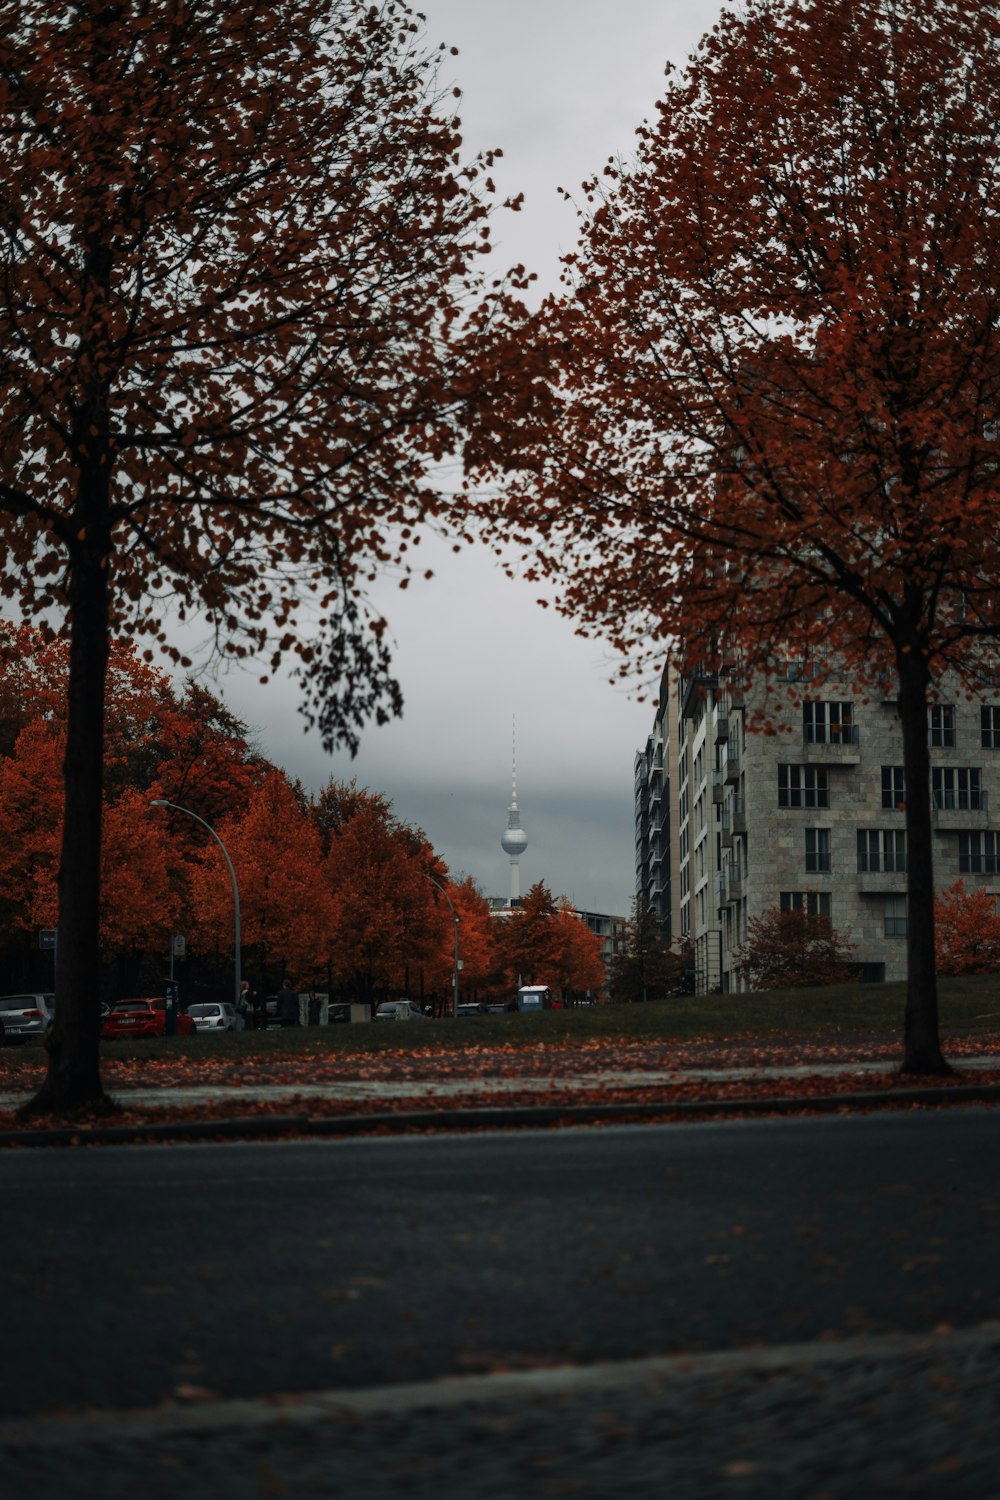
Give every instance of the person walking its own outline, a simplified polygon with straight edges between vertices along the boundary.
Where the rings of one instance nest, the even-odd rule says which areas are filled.
[[[253,1013],[253,997],[249,981],[244,979],[241,983],[240,990],[236,1005],[237,1014],[242,1022],[242,1030],[251,1029]]]
[[[292,986],[292,980],[286,977],[278,997],[278,1013],[282,1027],[296,1026],[300,1024],[298,992]]]

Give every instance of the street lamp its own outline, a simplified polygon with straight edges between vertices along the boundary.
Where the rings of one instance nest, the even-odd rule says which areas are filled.
[[[165,800],[153,800],[150,805],[156,808],[168,808],[188,815],[204,827],[218,843],[227,864],[232,884],[234,900],[234,930],[235,974],[235,1004],[238,1008],[241,989],[241,939],[239,894],[236,876],[231,859],[221,838],[212,826],[197,814],[187,808]]]
[[[460,971],[458,933],[459,919],[453,903],[444,886],[430,875],[422,875],[443,894],[451,910],[454,929],[453,986],[453,1018],[458,1019],[459,991],[459,969]]]

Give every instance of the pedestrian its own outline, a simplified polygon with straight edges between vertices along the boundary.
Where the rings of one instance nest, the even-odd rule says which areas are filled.
[[[242,1023],[242,1030],[250,1029],[253,1013],[253,995],[249,981],[242,979],[236,1006],[237,1013]]]
[[[299,1010],[299,994],[293,987],[291,978],[286,977],[278,997],[278,1014],[282,1027],[295,1026],[300,1025]]]

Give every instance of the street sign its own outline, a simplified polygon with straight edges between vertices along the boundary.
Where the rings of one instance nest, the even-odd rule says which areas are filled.
[[[56,947],[56,942],[57,934],[56,929],[40,929],[38,935],[39,948],[43,950],[54,950]]]
[[[173,934],[171,941],[171,952],[174,957],[184,958],[186,954],[186,939],[184,935],[180,934]]]

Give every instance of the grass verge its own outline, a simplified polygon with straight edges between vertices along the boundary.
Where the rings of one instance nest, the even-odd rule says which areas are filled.
[[[423,1023],[372,1023],[264,1032],[103,1043],[104,1056],[125,1061],[172,1057],[279,1060],[314,1055],[361,1055],[404,1050],[415,1053],[470,1051],[485,1048],[530,1049],[540,1043],[644,1041],[659,1043],[697,1039],[721,1042],[738,1038],[810,1037],[833,1042],[873,1037],[902,1038],[905,983],[760,992],[755,994],[682,997],[650,1004],[593,1007],[531,1015],[508,1014]],[[1000,1032],[1000,982],[996,975],[944,977],[939,981],[942,1039]],[[7,1074],[38,1067],[40,1047],[4,1048],[3,1063]]]

